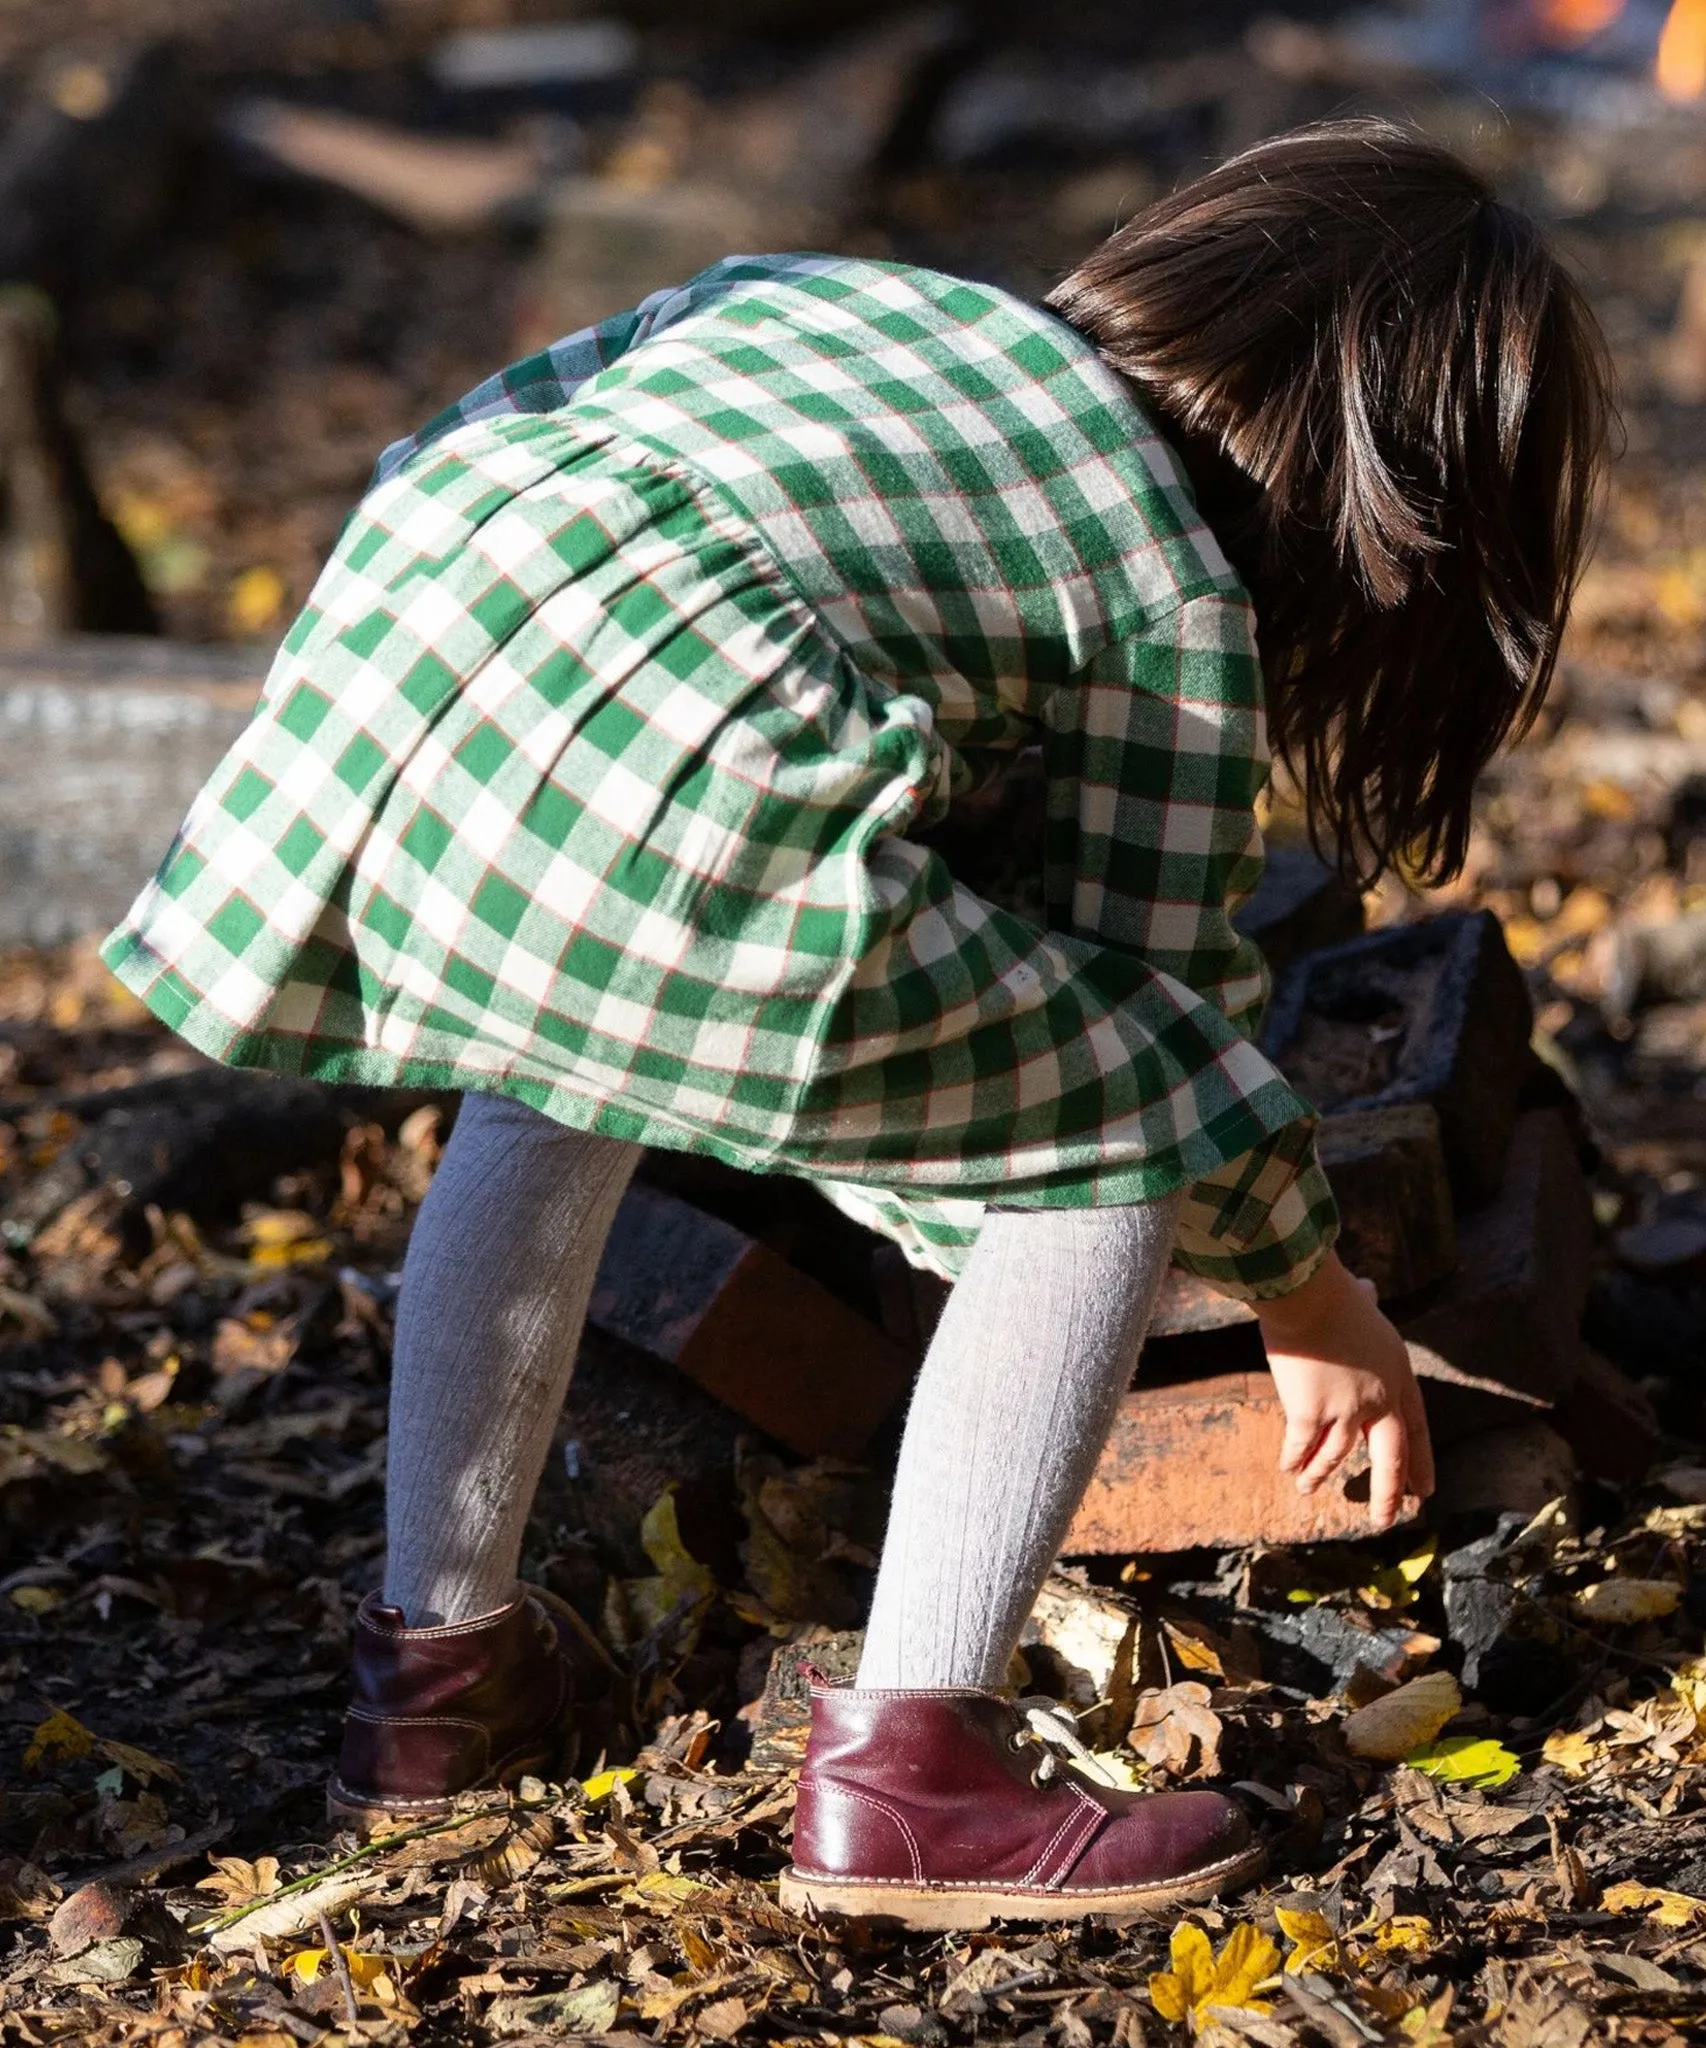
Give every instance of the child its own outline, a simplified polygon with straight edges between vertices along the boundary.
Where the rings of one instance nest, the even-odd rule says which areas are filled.
[[[1105,243],[1037,309],[997,290],[904,265],[816,256],[737,258],[504,372],[384,457],[239,741],[105,957],[156,1012],[216,1059],[318,1078],[468,1091],[408,1254],[395,1346],[384,1590],[363,1602],[333,1811],[363,1826],[443,1812],[453,1794],[548,1764],[574,1714],[574,1624],[516,1576],[523,1526],[567,1384],[601,1243],[644,1145],[799,1175],[957,1283],[916,1386],[857,1686],[816,1690],[786,1899],[941,1928],[1136,1910],[1214,1896],[1262,1862],[1238,1807],[1215,1792],[1111,1793],[1060,1761],[1068,1731],[1000,1694],[1017,1636],[1095,1462],[1169,1258],[1255,1305],[1288,1421],[1283,1466],[1312,1490],[1367,1440],[1377,1529],[1432,1485],[1427,1430],[1401,1338],[1334,1255],[1335,1209],[1312,1149],[1312,1112],[1253,1045],[1267,976],[1229,916],[1258,878],[1267,723],[1350,869],[1450,875],[1464,858],[1474,777],[1548,687],[1608,415],[1601,346],[1578,294],[1527,223],[1453,158],[1393,126],[1354,121],[1269,141],[1146,211]],[[914,836],[1005,755],[1036,742],[1049,775],[1046,929],[979,901]]]

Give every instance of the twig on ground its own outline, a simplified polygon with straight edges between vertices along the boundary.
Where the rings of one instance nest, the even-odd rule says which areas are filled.
[[[328,1915],[322,1907],[317,1916],[326,1952],[337,1977],[344,2002],[346,2017],[352,2026],[359,2026],[360,2012],[348,1963]]]

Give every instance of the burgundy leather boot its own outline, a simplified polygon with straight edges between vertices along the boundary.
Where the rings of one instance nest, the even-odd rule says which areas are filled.
[[[966,1689],[886,1691],[813,1687],[812,1725],[800,1780],[792,1866],[781,1882],[781,1902],[790,1909],[888,1919],[918,1930],[972,1930],[999,1918],[1041,1923],[1097,1915],[1133,1917],[1152,1910],[1207,1900],[1255,1878],[1266,1860],[1238,1806],[1214,1791],[1131,1793],[1096,1784],[1061,1759],[1059,1745],[1074,1746],[1054,1718],[988,1692]]]
[[[562,1755],[575,1693],[575,1666],[586,1659],[585,1627],[566,1605],[544,1590],[525,1586],[508,1606],[473,1621],[418,1629],[405,1626],[402,1612],[371,1595],[359,1607],[354,1624],[354,1700],[346,1716],[339,1759],[327,1793],[332,1818],[366,1832],[426,1821],[448,1813],[459,1792],[512,1783],[528,1771],[547,1776]]]

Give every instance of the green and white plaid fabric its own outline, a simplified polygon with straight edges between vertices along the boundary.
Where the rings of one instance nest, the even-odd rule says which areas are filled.
[[[1188,1188],[1180,1261],[1235,1293],[1284,1293],[1314,1268],[1337,1227],[1303,1104],[1251,1042],[1267,989],[1261,959],[1228,920],[1261,868],[1254,806],[1268,770],[1250,608],[1148,417],[1072,329],[1006,293],[900,265],[801,255],[734,260],[503,373],[387,455],[274,667],[252,726],[217,771],[105,956],[116,975],[192,1042],[221,1061],[329,1079],[505,1091],[576,1127],[804,1177],[945,1274],[961,1266],[988,1200],[1026,1207],[1133,1202]],[[1004,755],[1040,743],[1050,781],[1046,929],[975,897],[911,836]]]

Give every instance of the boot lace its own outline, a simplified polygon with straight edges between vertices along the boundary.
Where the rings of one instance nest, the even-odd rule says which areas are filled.
[[[1021,1719],[1008,1740],[1015,1753],[1033,1747],[1040,1751],[1031,1773],[1033,1784],[1041,1787],[1057,1779],[1063,1769],[1075,1770],[1104,1788],[1118,1790],[1119,1786],[1076,1732],[1075,1717],[1058,1702],[1045,1696],[1031,1696],[1014,1702]]]

